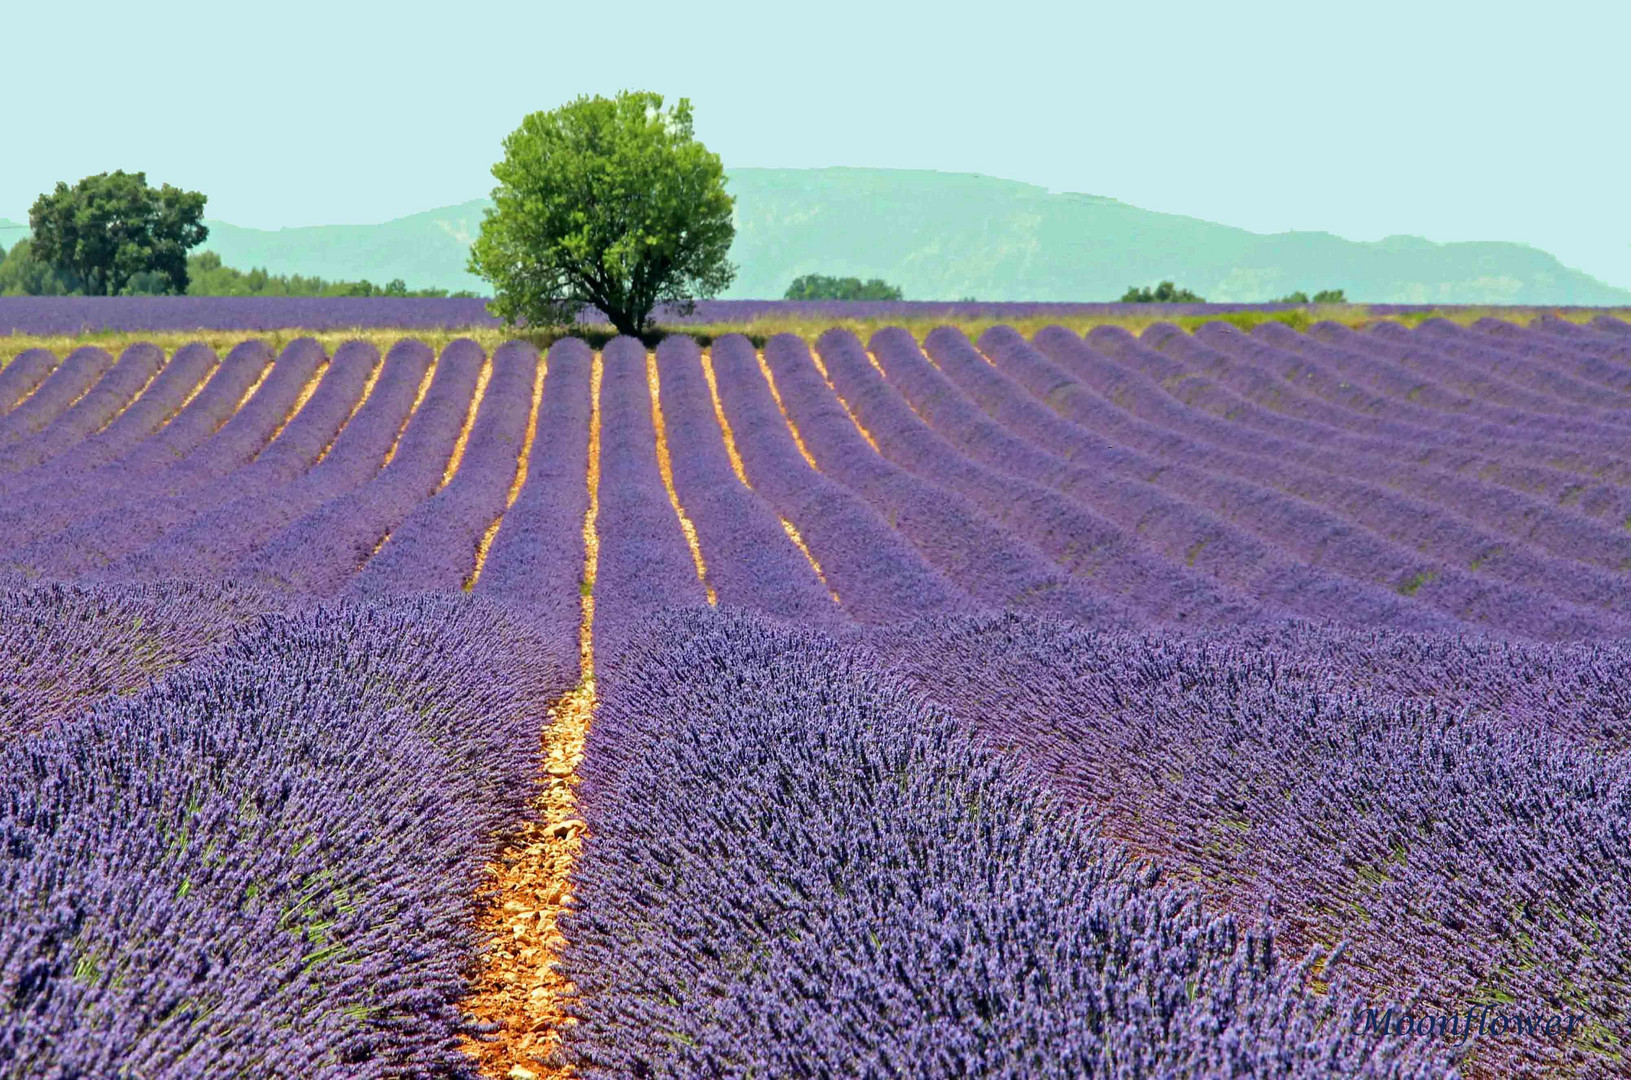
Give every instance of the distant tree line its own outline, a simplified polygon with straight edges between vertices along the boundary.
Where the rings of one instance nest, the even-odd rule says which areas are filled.
[[[375,296],[414,297],[476,297],[473,291],[451,292],[438,288],[409,289],[404,281],[398,278],[379,286],[365,279],[357,281],[329,280],[315,276],[271,274],[261,267],[245,271],[223,265],[218,253],[205,251],[187,256],[185,296],[210,296],[366,297]],[[83,295],[74,277],[38,258],[31,240],[19,240],[8,253],[0,246],[0,296],[30,295],[34,296]],[[169,281],[139,273],[126,282],[118,295],[158,295],[175,294]]]
[[[785,300],[805,301],[828,300],[859,301],[902,301],[902,290],[877,278],[862,281],[855,277],[834,277],[818,274],[806,274],[795,279],[785,292]]]
[[[1341,289],[1326,289],[1314,293],[1311,300],[1307,293],[1299,290],[1280,298],[1277,302],[1292,304],[1307,304],[1346,303],[1345,291]]]
[[[1121,303],[1205,303],[1204,298],[1186,288],[1177,287],[1172,281],[1161,281],[1155,288],[1131,286],[1121,298]]]

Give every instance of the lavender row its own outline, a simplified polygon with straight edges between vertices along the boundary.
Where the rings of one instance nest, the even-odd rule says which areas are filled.
[[[1631,420],[1626,411],[1631,405],[1631,395],[1580,378],[1555,366],[1556,356],[1534,355],[1530,349],[1508,349],[1500,340],[1467,332],[1444,319],[1434,319],[1413,330],[1394,324],[1379,323],[1370,330],[1371,334],[1409,345],[1430,341],[1435,349],[1466,363],[1469,367],[1549,399],[1566,408],[1588,411],[1608,422],[1623,425]]]
[[[474,571],[478,548],[486,530],[505,510],[509,491],[517,474],[520,451],[525,442],[540,359],[536,349],[526,342],[512,342],[500,347],[493,356],[491,374],[457,471],[443,488],[411,514],[393,531],[390,541],[370,561],[350,587],[353,597],[364,599],[415,592],[458,592]]]
[[[479,345],[462,338],[444,347],[427,393],[402,432],[389,463],[358,490],[338,494],[279,531],[265,545],[237,566],[233,572],[272,590],[318,597],[336,596],[414,509],[437,491],[469,412],[485,358]],[[416,341],[415,350],[430,351]]]
[[[205,442],[174,466],[122,491],[113,505],[87,516],[78,516],[65,528],[33,542],[19,552],[19,561],[36,573],[51,577],[68,578],[109,569],[115,562],[214,505],[246,490],[257,491],[299,465],[284,454],[272,454],[264,466],[256,460],[295,410],[304,391],[329,359],[313,339],[302,339],[287,347],[252,397]],[[310,443],[308,427],[325,412],[339,412],[330,400],[291,422],[292,442]],[[355,371],[340,371],[332,384],[340,394],[361,392],[361,381]]]
[[[1013,765],[976,747],[943,715],[857,654],[817,635],[718,612],[670,616],[641,635],[622,676],[605,686],[584,765],[580,804],[590,829],[578,867],[562,969],[575,985],[578,1023],[565,1031],[567,1056],[583,1077],[887,1076],[1036,1078],[1074,1076],[1454,1076],[1429,1040],[1384,1042],[1360,1032],[1342,981],[1328,997],[1308,987],[1316,962],[1288,963],[1271,936],[1210,914],[1190,891],[1171,888],[1036,789]]]
[[[1595,609],[1631,611],[1631,587],[1620,574],[1550,556],[1510,533],[1492,533],[1467,519],[1499,517],[1502,507],[1518,518],[1527,535],[1559,536],[1559,545],[1579,559],[1613,567],[1631,563],[1631,540],[1587,519],[1537,503],[1526,507],[1522,496],[1447,477],[1434,479],[1431,469],[1409,469],[1365,453],[1338,454],[1247,428],[1240,418],[1256,406],[1235,399],[1223,419],[1176,399],[1170,383],[1181,377],[1189,388],[1207,380],[1131,338],[1093,335],[1107,353],[1092,349],[1070,332],[1054,326],[1037,334],[1036,344],[1078,382],[1134,418],[1130,441],[1154,453],[1205,460],[1208,470],[1267,486],[1324,508],[1395,543],[1453,566],[1464,566],[1522,589],[1534,590]],[[1394,487],[1421,491],[1431,501],[1399,494]],[[1173,351],[1181,356],[1187,349],[1172,344]]]
[[[130,694],[223,641],[235,627],[272,605],[270,599],[235,585],[207,586],[174,583],[134,589],[63,585],[0,591],[0,655],[5,656],[5,669],[0,674],[0,746],[54,724],[112,694]]]
[[[1209,432],[1226,432],[1242,446],[1255,445],[1264,453],[1293,456],[1300,464],[1381,484],[1422,501],[1416,506],[1442,507],[1560,556],[1617,570],[1631,562],[1631,541],[1618,526],[1595,521],[1575,508],[1484,480],[1502,461],[1469,454],[1456,463],[1459,476],[1421,458],[1440,441],[1435,432],[1401,424],[1384,438],[1357,438],[1341,430],[1343,416],[1324,416],[1317,422],[1279,414],[1295,408],[1296,394],[1269,389],[1275,405],[1247,401],[1195,374],[1200,369],[1234,383],[1248,378],[1268,387],[1275,381],[1268,372],[1241,364],[1170,327],[1156,333],[1153,344],[1165,353],[1164,358],[1143,346],[1152,340],[1149,332],[1136,343],[1123,336],[1092,334],[1090,343],[1160,383],[1168,395],[1229,419],[1199,418],[1198,424]],[[1565,497],[1584,498],[1584,477],[1530,466],[1514,476],[1526,485],[1548,484]],[[1592,482],[1594,503],[1622,505],[1631,513],[1631,489]],[[1210,390],[1216,397],[1206,406],[1196,400]],[[1440,432],[1455,425],[1440,418]]]
[[[1263,384],[1246,396],[1264,407],[1292,412],[1313,396],[1344,410],[1331,418],[1334,425],[1377,434],[1367,445],[1442,473],[1471,478],[1556,505],[1571,506],[1588,515],[1618,521],[1631,514],[1631,490],[1547,462],[1562,444],[1548,439],[1556,418],[1510,413],[1505,424],[1481,418],[1469,400],[1385,361],[1370,360],[1348,350],[1331,348],[1298,334],[1243,333],[1208,326],[1196,332],[1195,340],[1212,351],[1265,372],[1276,389],[1294,382],[1293,391],[1276,393]],[[1421,436],[1421,444],[1400,443]]]
[[[1620,395],[1631,393],[1631,367],[1624,362],[1629,358],[1614,350],[1610,343],[1597,341],[1588,331],[1579,336],[1559,336],[1541,329],[1527,330],[1497,318],[1483,318],[1466,329],[1442,319],[1427,320],[1417,330],[1427,336],[1444,336],[1476,345],[1493,346],[1511,355],[1525,356],[1544,366],[1585,384],[1602,386]]]
[[[149,344],[138,343],[126,349],[115,364],[83,396],[43,429],[0,450],[0,473],[14,473],[35,466],[104,429],[152,381],[164,363],[164,352]]]
[[[1613,626],[1607,619],[1515,587],[1482,582],[1465,570],[1430,559],[1358,527],[1342,517],[1247,478],[1215,472],[1189,463],[1207,461],[1217,448],[1134,419],[1074,381],[1011,329],[997,328],[981,336],[981,347],[1037,396],[1049,402],[1067,424],[1059,434],[1068,452],[1098,455],[1106,439],[1126,443],[1130,454],[1120,467],[1132,476],[1156,476],[1156,483],[1181,498],[1206,506],[1305,560],[1363,582],[1382,585],[1433,606],[1458,619],[1500,632],[1550,639],[1600,637]],[[1073,334],[1074,348],[1087,348]],[[1069,346],[1061,337],[1051,344]]]
[[[0,491],[31,491],[37,495],[48,491],[60,499],[69,491],[81,490],[71,482],[79,475],[116,461],[157,431],[180,411],[187,399],[216,367],[217,357],[206,347],[182,348],[162,368],[133,404],[119,412],[103,429],[64,448],[42,464],[13,475],[0,476]]]
[[[1420,630],[1459,630],[1463,625],[1408,598],[1290,559],[1273,544],[1157,485],[1161,469],[1147,466],[1132,451],[1084,435],[1008,375],[992,367],[958,330],[943,326],[927,336],[927,349],[950,383],[932,379],[916,387],[892,370],[888,375],[935,428],[968,453],[995,467],[1053,486],[1135,534],[1172,561],[1255,598],[1268,607],[1319,621]]]
[[[890,463],[868,443],[812,363],[806,343],[793,335],[777,335],[766,344],[765,357],[791,420],[824,473],[850,488],[868,502],[936,568],[982,605],[1019,610],[1102,625],[1134,625],[1137,621],[1119,601],[1092,593],[1055,566],[1024,539],[997,525],[960,493],[918,477]],[[864,348],[852,333],[834,329],[821,336],[816,347],[823,356],[845,354],[855,363],[867,364]]]
[[[1429,339],[1400,341],[1374,333],[1360,333],[1343,326],[1320,324],[1311,329],[1310,335],[1322,343],[1350,349],[1368,358],[1379,358],[1431,379],[1477,402],[1480,409],[1498,415],[1538,416],[1552,422],[1547,441],[1561,444],[1556,454],[1559,467],[1569,467],[1568,450],[1589,456],[1596,443],[1578,446],[1586,435],[1599,432],[1617,442],[1624,439],[1624,433],[1604,426],[1604,418],[1590,410],[1523,389],[1468,365],[1462,359],[1450,355]],[[1611,478],[1623,483],[1627,477],[1623,465]],[[1579,464],[1580,471],[1595,472],[1593,468]]]
[[[227,577],[230,569],[253,553],[274,534],[329,499],[363,483],[378,471],[388,450],[407,419],[417,391],[433,358],[423,345],[399,343],[380,366],[376,348],[366,342],[348,342],[338,347],[330,370],[347,374],[348,380],[379,367],[374,386],[309,471],[265,491],[253,490],[236,496],[178,526],[119,562],[116,573],[121,580],[153,580],[170,577],[212,580]],[[306,433],[314,443],[324,432],[310,429]],[[345,398],[337,394],[331,401],[336,411]],[[319,401],[315,394],[308,408]]]
[[[227,420],[273,359],[263,342],[243,342],[216,366],[214,352],[204,345],[189,345],[177,351],[170,364],[188,367],[201,363],[213,367],[213,374],[198,395],[156,433],[138,442],[116,458],[83,473],[55,477],[33,471],[16,476],[16,490],[8,493],[7,506],[0,510],[0,539],[13,549],[59,529],[79,515],[90,515],[126,490],[139,486],[197,448]]]
[[[0,364],[0,418],[8,413],[31,394],[58,366],[58,357],[47,349],[33,348],[24,351],[5,364]]]
[[[550,347],[526,481],[502,519],[473,592],[520,612],[555,651],[576,680],[579,670],[579,644],[585,564],[584,525],[589,505],[588,476],[592,394],[593,356],[586,344],[576,339],[563,339]]]
[[[0,418],[0,448],[8,447],[43,430],[90,389],[114,364],[113,358],[101,348],[86,346],[74,350],[38,387],[29,397]]]
[[[966,612],[976,607],[971,599],[934,569],[864,501],[808,464],[802,456],[764,380],[752,344],[737,334],[715,340],[710,354],[722,407],[753,489],[798,530],[848,615],[862,624],[907,620],[922,614]]]
[[[204,486],[251,462],[293,408],[307,382],[328,357],[313,339],[303,338],[287,347],[243,408],[236,408],[242,397],[229,399],[226,392],[211,401],[197,423],[174,432],[174,426],[189,418],[183,413],[162,434],[176,434],[170,447],[149,447],[149,439],[132,452],[135,468],[108,468],[82,477],[82,495],[53,502],[48,491],[32,499],[46,515],[21,524],[20,531],[34,538],[10,556],[29,573],[65,578],[101,567],[154,539],[176,515],[202,508],[191,497]],[[223,390],[236,390],[240,381],[264,370],[256,355],[264,346],[233,369]],[[185,455],[165,463],[166,452],[179,444],[188,448]],[[103,471],[114,471],[121,483],[106,485]]]
[[[539,764],[536,716],[562,687],[558,672],[541,663],[526,628],[484,605],[421,602],[273,619],[241,633],[220,653],[133,697],[106,702],[85,716],[0,750],[0,996],[0,1075],[198,1077],[245,1073],[301,1077],[475,1076],[456,1039],[467,1027],[461,1003],[476,959],[475,896],[498,833],[522,811]]]
[[[707,581],[721,602],[808,626],[836,625],[845,618],[810,564],[788,536],[773,509],[737,477],[727,452],[696,343],[688,337],[670,336],[657,347],[656,358],[660,384],[660,404],[676,493],[695,529],[706,564]]]
[[[597,660],[615,668],[626,645],[644,621],[666,610],[704,605],[708,602],[694,560],[659,470],[644,345],[632,338],[619,337],[602,351],[601,410],[597,532],[598,560],[594,583],[594,635]]]
[[[1006,529],[1029,542],[1077,578],[1155,621],[1226,625],[1264,616],[1262,607],[1178,565],[1170,564],[1135,542],[1113,522],[1027,476],[1024,469],[1003,472],[967,455],[925,423],[856,348],[838,348],[821,352],[831,382],[889,460],[927,480],[951,487],[970,499]],[[932,371],[914,339],[902,329],[886,329],[874,334],[868,346],[883,367],[924,389]],[[1013,448],[999,444],[998,453]]]
[[[1394,648],[1376,637],[1303,629],[1236,640],[1093,636],[1059,627],[990,618],[873,639],[885,660],[987,739],[1010,749],[1068,799],[1103,814],[1109,831],[1235,911],[1270,914],[1292,955],[1345,940],[1355,986],[1371,1002],[1416,1002],[1429,1014],[1504,1002],[1576,1017],[1566,1030],[1479,1043],[1476,1060],[1491,1075],[1612,1075],[1618,1055],[1616,1028],[1631,998],[1631,847],[1625,842],[1631,795],[1626,759],[1553,730],[1553,707],[1534,696],[1484,712],[1514,680],[1546,667],[1552,685],[1567,685],[1604,652],[1446,641]],[[1472,690],[1437,676],[1408,695],[1376,687],[1416,655],[1448,652],[1435,674],[1466,673]],[[1486,672],[1509,684],[1483,695]],[[1379,656],[1386,661],[1382,675],[1365,669]]]

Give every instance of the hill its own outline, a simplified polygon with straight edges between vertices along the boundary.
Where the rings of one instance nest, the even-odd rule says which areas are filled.
[[[830,168],[809,170],[735,169],[728,176],[737,200],[738,236],[732,252],[740,271],[728,298],[779,298],[793,279],[808,272],[883,278],[914,299],[1103,301],[1117,299],[1129,284],[1176,280],[1215,302],[1269,301],[1296,289],[1342,288],[1355,301],[1409,303],[1624,305],[1631,302],[1631,291],[1608,285],[1532,246],[1504,241],[1437,243],[1408,235],[1358,243],[1322,231],[1261,234],[1185,216],[1149,211],[1103,196],[1051,192],[1037,186],[979,175],[907,170]],[[373,225],[339,225],[256,230],[212,220],[209,247],[228,265],[349,280],[402,278],[411,286],[484,290],[484,284],[463,270],[467,251],[488,202],[480,199]],[[23,234],[0,231],[3,244]]]

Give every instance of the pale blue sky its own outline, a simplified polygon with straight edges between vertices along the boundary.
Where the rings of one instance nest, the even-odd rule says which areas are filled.
[[[732,166],[878,166],[981,172],[1266,231],[1319,228],[1360,240],[1407,232],[1435,238],[1529,241],[1612,283],[1631,287],[1631,213],[1628,208],[1631,3],[1306,2],[888,3],[439,4],[285,0],[271,4],[0,1],[0,59],[9,86],[0,159],[0,216],[22,220],[33,197],[56,181],[121,167],[208,193],[210,216],[255,227],[378,221],[486,194],[500,142],[525,113],[586,93],[640,87],[694,100],[700,136]]]

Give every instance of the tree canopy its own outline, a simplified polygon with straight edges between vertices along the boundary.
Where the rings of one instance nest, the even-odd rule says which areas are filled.
[[[855,277],[831,277],[819,274],[806,274],[795,279],[785,293],[785,299],[802,301],[819,300],[897,301],[903,300],[902,290],[878,278],[873,278],[863,281]]]
[[[1306,292],[1298,290],[1280,298],[1277,302],[1292,304],[1305,304],[1346,303],[1344,289],[1328,289],[1315,292],[1311,300]]]
[[[71,186],[59,181],[52,193],[42,194],[29,211],[33,256],[68,277],[75,291],[91,295],[118,295],[139,275],[145,278],[143,291],[186,292],[188,283],[187,251],[206,240],[209,231],[201,222],[206,196],[164,184],[160,189],[148,186],[144,172],[127,173],[122,170],[88,177]]]
[[[1155,288],[1131,286],[1121,298],[1121,303],[1204,303],[1204,299],[1189,289],[1177,287],[1172,281],[1162,281]]]
[[[508,323],[542,326],[570,324],[585,305],[598,308],[620,333],[644,334],[655,306],[666,303],[687,314],[697,299],[718,294],[735,276],[727,255],[735,231],[721,160],[694,138],[691,105],[684,97],[667,112],[658,93],[624,91],[612,99],[584,96],[552,111],[531,113],[504,142],[504,159],[491,168],[498,183],[470,257],[469,270],[494,285],[493,311]]]

